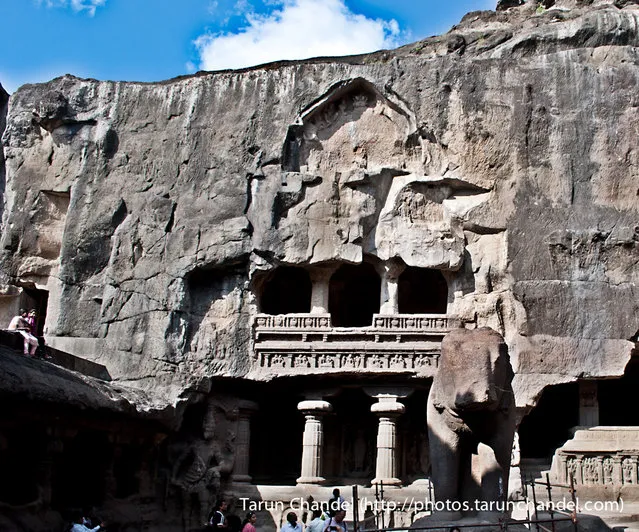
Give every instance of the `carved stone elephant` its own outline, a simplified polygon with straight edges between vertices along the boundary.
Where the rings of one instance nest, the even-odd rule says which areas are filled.
[[[508,478],[515,425],[514,399],[511,383],[513,376],[506,345],[501,335],[489,327],[473,330],[457,329],[448,334],[443,340],[438,372],[435,377],[428,397],[427,420],[435,500],[454,502],[447,517],[452,520],[461,517],[458,506],[467,501],[467,506],[460,509],[465,514],[498,512],[500,506],[489,502],[505,502],[508,491]],[[484,502],[476,505],[475,500]]]

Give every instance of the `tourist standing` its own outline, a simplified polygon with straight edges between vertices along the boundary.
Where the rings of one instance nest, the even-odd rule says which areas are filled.
[[[224,500],[222,500],[217,503],[213,512],[209,519],[209,525],[213,527],[214,529],[224,531],[228,530],[228,526],[224,512],[228,509],[228,503]]]
[[[287,515],[287,521],[281,528],[281,532],[302,532],[302,526],[297,520],[297,515],[293,512],[289,512]]]
[[[255,524],[257,520],[257,516],[255,512],[248,512],[242,524],[241,532],[256,532]]]
[[[329,507],[328,512],[331,517],[335,515],[338,510],[343,510],[345,509],[344,505],[345,501],[343,497],[342,497],[338,488],[335,488],[332,493],[333,496],[328,500]]]
[[[347,526],[345,521],[346,511],[341,509],[336,512],[334,516],[330,517],[325,523],[324,532],[348,532]]]
[[[322,517],[323,513],[320,509],[314,509],[312,515],[313,519],[308,525],[305,532],[323,532],[325,526],[325,522]]]

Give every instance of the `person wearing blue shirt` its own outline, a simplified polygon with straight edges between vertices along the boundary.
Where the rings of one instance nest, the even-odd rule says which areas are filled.
[[[281,528],[281,532],[302,532],[302,526],[297,520],[297,515],[293,512],[289,512],[287,515],[287,521]]]

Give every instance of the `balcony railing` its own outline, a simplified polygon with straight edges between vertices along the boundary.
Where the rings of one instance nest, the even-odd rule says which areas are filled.
[[[330,314],[302,314],[271,315],[259,314],[254,320],[254,348],[258,369],[289,373],[303,373],[340,371],[373,372],[411,372],[423,375],[432,375],[436,369],[440,351],[440,344],[444,335],[454,328],[460,326],[459,320],[445,315],[390,315],[374,314],[371,325],[366,327],[332,327]]]

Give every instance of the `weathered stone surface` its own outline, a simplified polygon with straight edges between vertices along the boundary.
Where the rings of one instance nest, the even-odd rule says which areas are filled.
[[[637,200],[639,157],[637,145],[638,10],[632,3],[563,1],[538,11],[536,1],[502,11],[469,13],[451,32],[392,51],[346,58],[288,62],[234,72],[202,73],[157,84],[102,82],[67,77],[21,88],[11,97],[3,143],[7,174],[2,239],[3,309],[14,308],[22,286],[49,290],[47,334],[52,344],[74,349],[108,366],[111,376],[146,389],[163,390],[157,401],[173,403],[190,384],[210,377],[245,376],[272,378],[254,370],[251,321],[259,311],[256,277],[276,266],[401,261],[408,265],[443,270],[449,287],[448,315],[500,331],[508,343],[514,368],[517,403],[531,405],[546,383],[622,374],[639,329]]]
[[[133,418],[147,418],[170,423],[174,416],[168,413],[164,418],[162,413],[153,409],[153,402],[139,389],[111,384],[37,360],[32,360],[14,353],[2,347],[0,351],[2,385],[0,393],[4,401],[31,403],[35,405],[64,405],[65,409],[87,410],[104,415],[116,414]]]
[[[506,345],[500,334],[488,327],[474,330],[455,329],[443,339],[440,365],[429,394],[427,417],[433,481],[436,501],[468,501],[481,500],[496,503],[506,501],[513,439],[515,431],[515,407],[512,383],[513,374]],[[438,519],[461,518],[461,513],[453,511],[440,515]],[[476,464],[473,455],[477,457]]]

